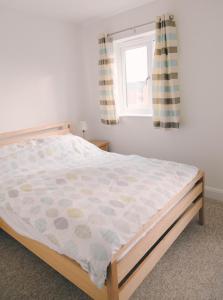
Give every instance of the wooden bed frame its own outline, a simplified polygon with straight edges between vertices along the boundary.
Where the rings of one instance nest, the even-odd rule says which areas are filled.
[[[20,235],[4,222],[4,220],[0,219],[0,227],[7,233],[18,241],[36,255],[95,300],[125,300],[129,298],[150,272],[159,260],[165,253],[196,214],[199,214],[199,218],[200,224],[204,224],[204,203],[203,199],[204,183],[204,173],[200,171],[190,184],[186,187],[170,201],[178,201],[176,205],[171,209],[163,217],[157,216],[148,222],[127,245],[123,246],[113,257],[108,269],[107,279],[105,284],[102,289],[97,288],[91,280],[87,272],[82,269],[78,263],[71,259],[52,250],[46,246],[38,242]],[[0,134],[0,146],[19,142],[31,138],[59,135],[70,133],[70,123],[61,123],[52,125]],[[136,241],[128,252],[125,250],[130,246],[134,240]],[[148,230],[151,225],[151,223],[157,221],[155,226]]]

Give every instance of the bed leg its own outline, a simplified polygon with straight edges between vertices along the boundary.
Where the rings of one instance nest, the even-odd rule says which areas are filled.
[[[205,223],[204,207],[204,194],[205,182],[205,178],[203,173],[202,182],[202,206],[200,210],[199,211],[199,223],[200,225],[204,225]]]
[[[119,300],[119,290],[118,286],[117,269],[117,264],[115,261],[111,263],[108,269],[107,287],[108,293],[108,300]]]
[[[204,208],[204,200],[202,197],[202,206],[200,210],[199,211],[199,223],[200,225],[204,225],[205,223]]]

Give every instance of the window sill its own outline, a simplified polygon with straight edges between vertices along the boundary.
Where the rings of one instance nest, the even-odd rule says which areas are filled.
[[[120,114],[119,116],[120,118],[125,117],[151,117],[154,115],[150,114]]]

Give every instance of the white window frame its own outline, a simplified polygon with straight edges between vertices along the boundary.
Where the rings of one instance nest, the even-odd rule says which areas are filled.
[[[126,67],[125,62],[125,56],[124,54],[126,50],[134,49],[137,48],[147,46],[148,68],[148,72],[150,80],[150,85],[152,89],[152,60],[154,48],[155,31],[150,31],[143,34],[133,36],[133,37],[126,38],[114,41],[115,65],[116,65],[115,74],[116,79],[115,90],[118,108],[118,112],[119,116],[152,116],[152,111],[143,109],[136,109],[132,110],[128,107],[127,102],[126,79],[126,72],[124,71]]]

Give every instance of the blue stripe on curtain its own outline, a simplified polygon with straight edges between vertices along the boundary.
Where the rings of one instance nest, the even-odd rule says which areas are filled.
[[[159,116],[166,117],[179,117],[180,113],[179,111],[169,110],[162,110],[161,112],[157,111],[154,111],[154,113],[158,113],[161,115]]]
[[[171,86],[155,86],[154,84],[153,88],[153,92],[168,93],[174,93],[179,92],[179,85]]]
[[[178,39],[177,38],[176,33],[169,33],[169,34],[158,36],[157,42],[160,43],[160,42],[164,42],[166,38],[170,41],[174,41]]]
[[[154,68],[166,68],[173,67],[177,67],[177,62],[174,58],[174,60],[160,61],[154,61]]]

